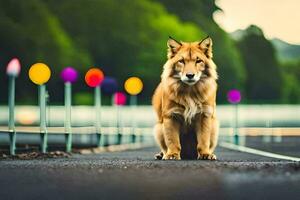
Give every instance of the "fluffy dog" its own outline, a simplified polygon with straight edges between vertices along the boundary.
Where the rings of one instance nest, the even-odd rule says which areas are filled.
[[[164,66],[160,84],[157,87],[153,96],[152,103],[158,117],[158,121],[154,128],[155,138],[162,151],[156,155],[156,159],[161,159],[168,160],[172,159],[176,160],[183,159],[196,159],[215,160],[217,159],[214,151],[217,144],[218,134],[218,122],[216,118],[216,99],[217,85],[216,81],[218,77],[216,70],[216,66],[212,59],[212,40],[209,36],[201,41],[188,43],[186,42],[179,42],[170,37],[167,43],[168,49],[167,61]]]

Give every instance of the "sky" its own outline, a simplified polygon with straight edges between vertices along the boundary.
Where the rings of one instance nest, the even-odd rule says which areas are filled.
[[[274,38],[278,38],[290,43],[295,44],[300,44],[300,0],[217,0],[216,2],[219,7],[224,11],[222,12],[217,12],[213,15],[215,20],[226,32],[232,32],[238,29],[246,29],[249,25],[254,24],[260,27],[264,32],[267,38],[271,39]]]

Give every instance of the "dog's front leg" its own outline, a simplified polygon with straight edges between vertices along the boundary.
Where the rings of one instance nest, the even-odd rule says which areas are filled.
[[[198,123],[196,125],[197,140],[198,144],[197,145],[198,159],[211,160],[216,160],[216,156],[210,150],[210,142],[212,123],[212,118],[211,116],[203,115],[199,115],[198,119]]]
[[[163,159],[168,160],[172,159],[176,160],[180,160],[180,154],[181,148],[179,136],[180,132],[180,126],[178,122],[171,118],[164,118],[163,121],[163,127],[164,137],[167,148],[167,152],[163,157]]]

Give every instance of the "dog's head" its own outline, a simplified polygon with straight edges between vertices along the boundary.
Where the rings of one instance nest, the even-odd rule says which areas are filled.
[[[189,85],[195,85],[199,80],[211,77],[217,80],[217,75],[215,69],[212,59],[212,40],[209,36],[200,41],[189,43],[183,42],[179,42],[174,39],[170,37],[167,43],[168,49],[168,63],[165,67],[165,75],[171,78],[180,79],[182,83]]]

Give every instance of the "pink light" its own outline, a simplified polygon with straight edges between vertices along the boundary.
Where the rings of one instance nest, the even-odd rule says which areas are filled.
[[[8,64],[6,70],[7,75],[8,75],[16,77],[18,76],[21,70],[21,66],[20,62],[17,58],[13,58]]]
[[[126,103],[126,95],[122,92],[116,92],[114,95],[114,103],[117,105],[125,105]]]

